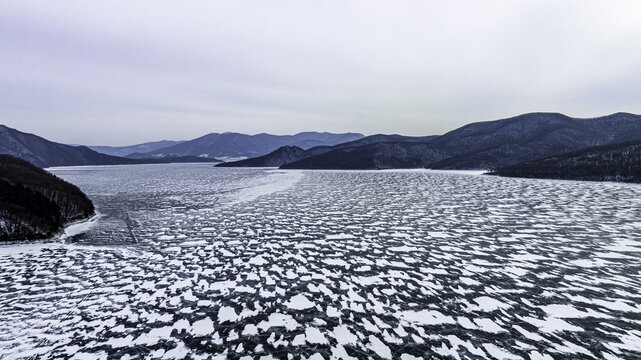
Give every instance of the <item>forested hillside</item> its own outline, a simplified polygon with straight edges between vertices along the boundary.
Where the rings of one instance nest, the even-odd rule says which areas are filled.
[[[554,156],[539,160],[527,162],[495,170],[491,174],[514,177],[545,178],[602,181],[615,181],[641,183],[641,141],[604,146],[594,147],[560,155]]]
[[[7,155],[0,155],[0,241],[13,240],[36,239],[49,237],[60,231],[65,223],[94,215],[94,206],[87,196],[77,187],[23,160]]]

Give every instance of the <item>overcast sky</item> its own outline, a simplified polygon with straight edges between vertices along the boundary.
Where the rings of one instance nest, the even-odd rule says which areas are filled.
[[[241,0],[219,1],[4,1],[0,3],[0,123],[60,142],[99,145],[121,145],[161,139],[189,139],[211,132],[277,133],[288,134],[304,131],[395,133],[411,135],[440,134],[470,122],[498,119],[532,111],[554,111],[584,118],[621,111],[641,113],[641,1],[513,1],[330,1],[245,1]]]

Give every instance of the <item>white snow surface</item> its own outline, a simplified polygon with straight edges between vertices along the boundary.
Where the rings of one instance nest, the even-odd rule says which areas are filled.
[[[96,222],[101,218],[101,214],[97,213],[94,216],[86,220],[73,223],[65,227],[63,233],[60,237],[63,240],[67,239],[74,236],[84,233],[88,231],[96,225]]]
[[[298,182],[303,177],[303,172],[296,170],[271,170],[267,172],[269,175],[263,178],[259,185],[253,185],[241,190],[235,194],[236,199],[231,202],[230,205],[240,204],[239,203],[251,201],[259,197],[273,193],[286,190]]]
[[[93,200],[102,217],[88,230],[82,226],[64,241],[0,246],[0,354],[7,359],[36,358],[243,358],[274,359],[290,353],[293,358],[379,359],[454,358],[534,359],[575,358],[633,359],[641,357],[639,323],[641,283],[641,187],[627,184],[511,179],[466,173],[427,171],[290,171],[255,169],[218,169],[209,163],[52,169],[58,175],[79,186]]]

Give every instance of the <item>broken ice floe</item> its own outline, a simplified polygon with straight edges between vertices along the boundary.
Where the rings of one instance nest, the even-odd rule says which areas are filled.
[[[79,185],[90,195],[103,215],[91,230],[74,238],[74,244],[37,244],[0,252],[0,350],[5,357],[150,358],[284,358],[393,358],[408,359],[446,357],[549,359],[554,358],[634,358],[640,356],[641,264],[640,188],[616,183],[605,189],[598,184],[500,178],[428,172],[279,172],[260,170],[218,170],[206,165],[172,166],[118,167],[66,170],[59,175]]]

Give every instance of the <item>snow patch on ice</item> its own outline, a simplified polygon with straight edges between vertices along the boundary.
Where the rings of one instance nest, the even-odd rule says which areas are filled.
[[[311,308],[315,306],[315,304],[309,300],[306,296],[302,294],[298,294],[290,299],[285,305],[289,308],[297,310],[303,310]]]
[[[455,324],[456,322],[451,316],[445,315],[435,310],[422,310],[420,311],[404,311],[399,314],[400,318],[408,322],[423,325]]]
[[[304,172],[297,170],[269,170],[267,177],[263,178],[263,182],[259,185],[249,187],[242,189],[235,194],[235,199],[230,202],[230,205],[251,201],[261,196],[283,191],[293,186],[302,179]]]

